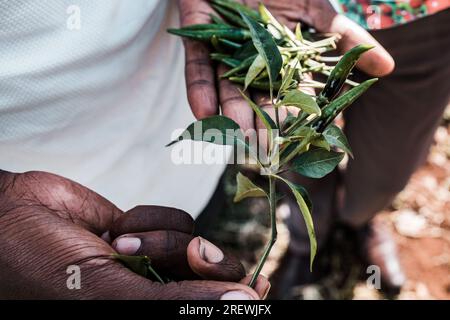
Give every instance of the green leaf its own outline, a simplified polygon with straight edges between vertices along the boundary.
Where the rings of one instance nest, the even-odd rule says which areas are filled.
[[[283,130],[284,130],[292,125],[297,119],[297,117],[293,115],[293,114],[288,111],[287,116],[284,121],[282,125]]]
[[[227,23],[220,17],[214,14],[210,14],[210,17],[213,23],[216,24],[220,24],[227,25]]]
[[[120,261],[122,263],[128,268],[135,273],[140,275],[144,277],[147,277],[149,269],[150,263],[150,259],[146,256],[130,256],[115,254],[111,255],[116,259]]]
[[[303,187],[296,185],[285,179],[279,176],[274,176],[278,179],[282,181],[287,184],[290,188],[296,200],[306,225],[310,242],[310,269],[312,270],[314,260],[317,250],[317,242],[314,229],[314,225],[311,214],[310,208],[303,195],[307,191]],[[308,199],[309,203],[311,203],[309,199]]]
[[[241,48],[242,46],[241,44],[233,41],[221,38],[219,38],[219,43],[221,44],[226,48],[232,50],[236,50]]]
[[[299,185],[296,184],[295,186],[297,190],[298,191],[299,191],[303,198],[307,206],[311,214],[313,211],[313,203],[311,199],[307,190],[303,186]]]
[[[297,69],[296,68],[299,63],[298,58],[294,58],[286,65],[285,70],[285,74],[282,80],[282,82],[281,86],[279,90],[282,94],[283,93],[289,90],[292,86],[293,82],[293,78]]]
[[[301,25],[299,22],[296,26],[295,33],[296,39],[299,41],[303,41],[303,37],[301,29]]]
[[[266,64],[264,58],[260,55],[258,54],[248,70],[247,74],[246,74],[244,90],[247,90],[248,86],[253,82],[262,71],[266,68]]]
[[[265,24],[271,24],[278,29],[278,31],[282,32],[284,29],[282,24],[278,22],[278,21],[264,5],[265,4],[260,3],[259,6],[259,12],[262,19]]]
[[[219,38],[216,36],[212,36],[211,39],[211,43],[214,49],[218,52],[223,52],[226,50],[224,50],[219,42]]]
[[[302,154],[301,154],[295,158],[292,165],[291,170],[304,176],[312,178],[321,178],[332,172],[336,167],[340,163],[344,157],[345,153],[339,153],[331,151],[327,151],[322,149],[315,149]]]
[[[240,12],[242,17],[249,27],[253,43],[258,52],[263,58],[266,64],[267,69],[269,76],[269,80],[271,89],[271,93],[273,90],[273,85],[280,73],[283,64],[283,60],[274,39],[270,33],[256,21],[244,13]]]
[[[375,83],[379,80],[375,78],[366,81],[355,87],[349,90],[342,95],[335,99],[327,105],[322,109],[322,116],[315,121],[319,123],[319,131],[323,131],[326,127],[332,123],[337,116],[347,108]]]
[[[242,146],[248,151],[250,156],[259,162],[256,150],[249,145],[245,140],[245,138],[238,124],[229,118],[221,115],[217,115],[194,122],[175,140],[168,144],[166,147],[171,146],[181,141],[186,140],[201,141],[221,145]]]
[[[246,24],[245,23],[241,18],[239,15],[232,11],[217,5],[212,4],[213,9],[226,19],[231,23],[236,25],[237,26],[247,28]]]
[[[213,29],[201,30],[194,30],[190,27],[183,28],[179,29],[168,29],[167,31],[172,34],[196,40],[205,41],[210,41],[211,37],[215,36],[226,39],[236,41],[243,41],[251,39],[251,33],[247,30],[236,28],[230,26],[230,27],[226,29],[222,27]]]
[[[289,138],[294,137],[303,137],[301,138],[310,137],[315,138],[320,136],[320,135],[314,128],[307,126],[302,126],[295,130],[291,136],[289,136]]]
[[[322,148],[328,151],[332,150],[331,149],[331,146],[329,142],[326,140],[324,136],[321,136],[311,141],[311,145],[315,146],[319,148]]]
[[[321,106],[325,105],[326,103],[331,101],[341,90],[345,82],[358,61],[362,54],[369,50],[375,46],[369,45],[358,45],[345,53],[344,55],[336,65],[329,76],[326,84],[324,88],[320,94],[318,99]]]
[[[333,124],[331,124],[324,130],[323,135],[323,136],[330,145],[341,149],[349,154],[352,158],[354,157],[349,143],[345,135],[341,129],[337,126]]]
[[[249,68],[253,62],[255,60],[256,56],[252,56],[248,58],[247,58],[243,61],[236,67],[233,68],[221,75],[221,78],[228,78],[236,74],[240,73],[240,72]]]
[[[233,58],[240,60],[244,60],[257,55],[258,53],[254,45],[252,40],[245,42],[240,49],[236,50],[237,51],[233,54]]]
[[[183,140],[203,141],[220,145],[234,145],[237,139],[243,139],[243,135],[241,131],[239,134],[240,129],[239,125],[231,119],[221,115],[217,115],[197,121],[191,124],[178,138],[166,146],[170,146]],[[236,132],[236,135],[230,136],[232,131]],[[225,139],[230,137],[232,139]]]
[[[243,12],[254,19],[259,21],[261,18],[258,12],[241,3],[231,0],[211,0],[212,3],[216,5],[234,12],[238,13]]]
[[[228,55],[220,53],[214,53],[210,54],[211,59],[217,61],[224,63],[224,64],[233,68],[237,67],[238,66],[242,63],[241,61],[233,58]]]
[[[248,178],[239,172],[236,178],[237,182],[237,190],[234,198],[234,202],[239,202],[244,199],[246,198],[255,197],[268,197],[267,193],[261,188],[257,186]]]
[[[309,114],[317,114],[319,117],[321,114],[321,110],[314,99],[309,95],[297,89],[292,90],[287,92],[281,102],[282,105],[287,106],[292,106],[300,108],[305,112]]]
[[[243,91],[239,89],[239,91],[243,97],[251,107],[261,121],[269,132],[270,136],[273,137],[273,130],[274,130],[278,129],[275,123],[268,114],[252,101]]]

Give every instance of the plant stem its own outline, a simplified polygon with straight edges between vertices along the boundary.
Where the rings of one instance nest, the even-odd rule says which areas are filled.
[[[277,238],[276,215],[276,182],[275,177],[269,176],[269,196],[270,216],[271,232],[271,236],[269,241],[258,263],[249,285],[252,289],[256,284],[256,282],[259,275],[273,246],[275,243]]]
[[[162,284],[165,284],[164,280],[160,277],[158,273],[153,269],[154,268],[150,266],[152,265],[148,265],[148,269],[153,276]]]

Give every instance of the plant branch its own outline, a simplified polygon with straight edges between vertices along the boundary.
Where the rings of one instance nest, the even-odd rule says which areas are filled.
[[[273,176],[269,176],[269,196],[270,216],[271,232],[271,236],[269,241],[258,263],[249,285],[252,289],[256,284],[256,282],[259,275],[272,248],[275,243],[277,238],[276,215],[276,181]]]

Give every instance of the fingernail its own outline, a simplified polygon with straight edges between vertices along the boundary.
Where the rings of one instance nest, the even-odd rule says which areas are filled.
[[[222,251],[210,242],[200,237],[199,238],[200,240],[199,253],[202,259],[209,263],[216,264],[222,261],[224,257],[224,255]]]
[[[253,297],[242,291],[230,291],[228,292],[227,292],[221,296],[220,300],[254,300]]]
[[[113,245],[116,250],[121,254],[128,255],[132,255],[136,253],[139,249],[141,245],[141,241],[139,238],[131,237],[122,237],[115,241],[114,245]]]

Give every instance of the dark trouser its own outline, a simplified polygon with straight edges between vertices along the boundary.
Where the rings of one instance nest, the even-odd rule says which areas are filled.
[[[372,32],[373,36],[389,51],[396,61],[396,70],[390,75],[382,79],[358,100],[345,114],[345,130],[354,153],[355,159],[350,161],[348,167],[339,180],[336,172],[322,180],[302,181],[310,193],[315,206],[313,214],[319,246],[323,244],[329,232],[332,222],[336,219],[354,227],[360,227],[367,223],[381,210],[390,204],[397,193],[403,189],[412,174],[425,159],[437,128],[450,97],[450,9],[398,27]],[[288,222],[291,233],[291,248],[301,254],[309,252],[309,243],[304,223],[293,206],[291,216]],[[343,194],[338,211],[335,208],[337,186],[342,187]],[[358,74],[357,78],[363,79],[364,75]]]

